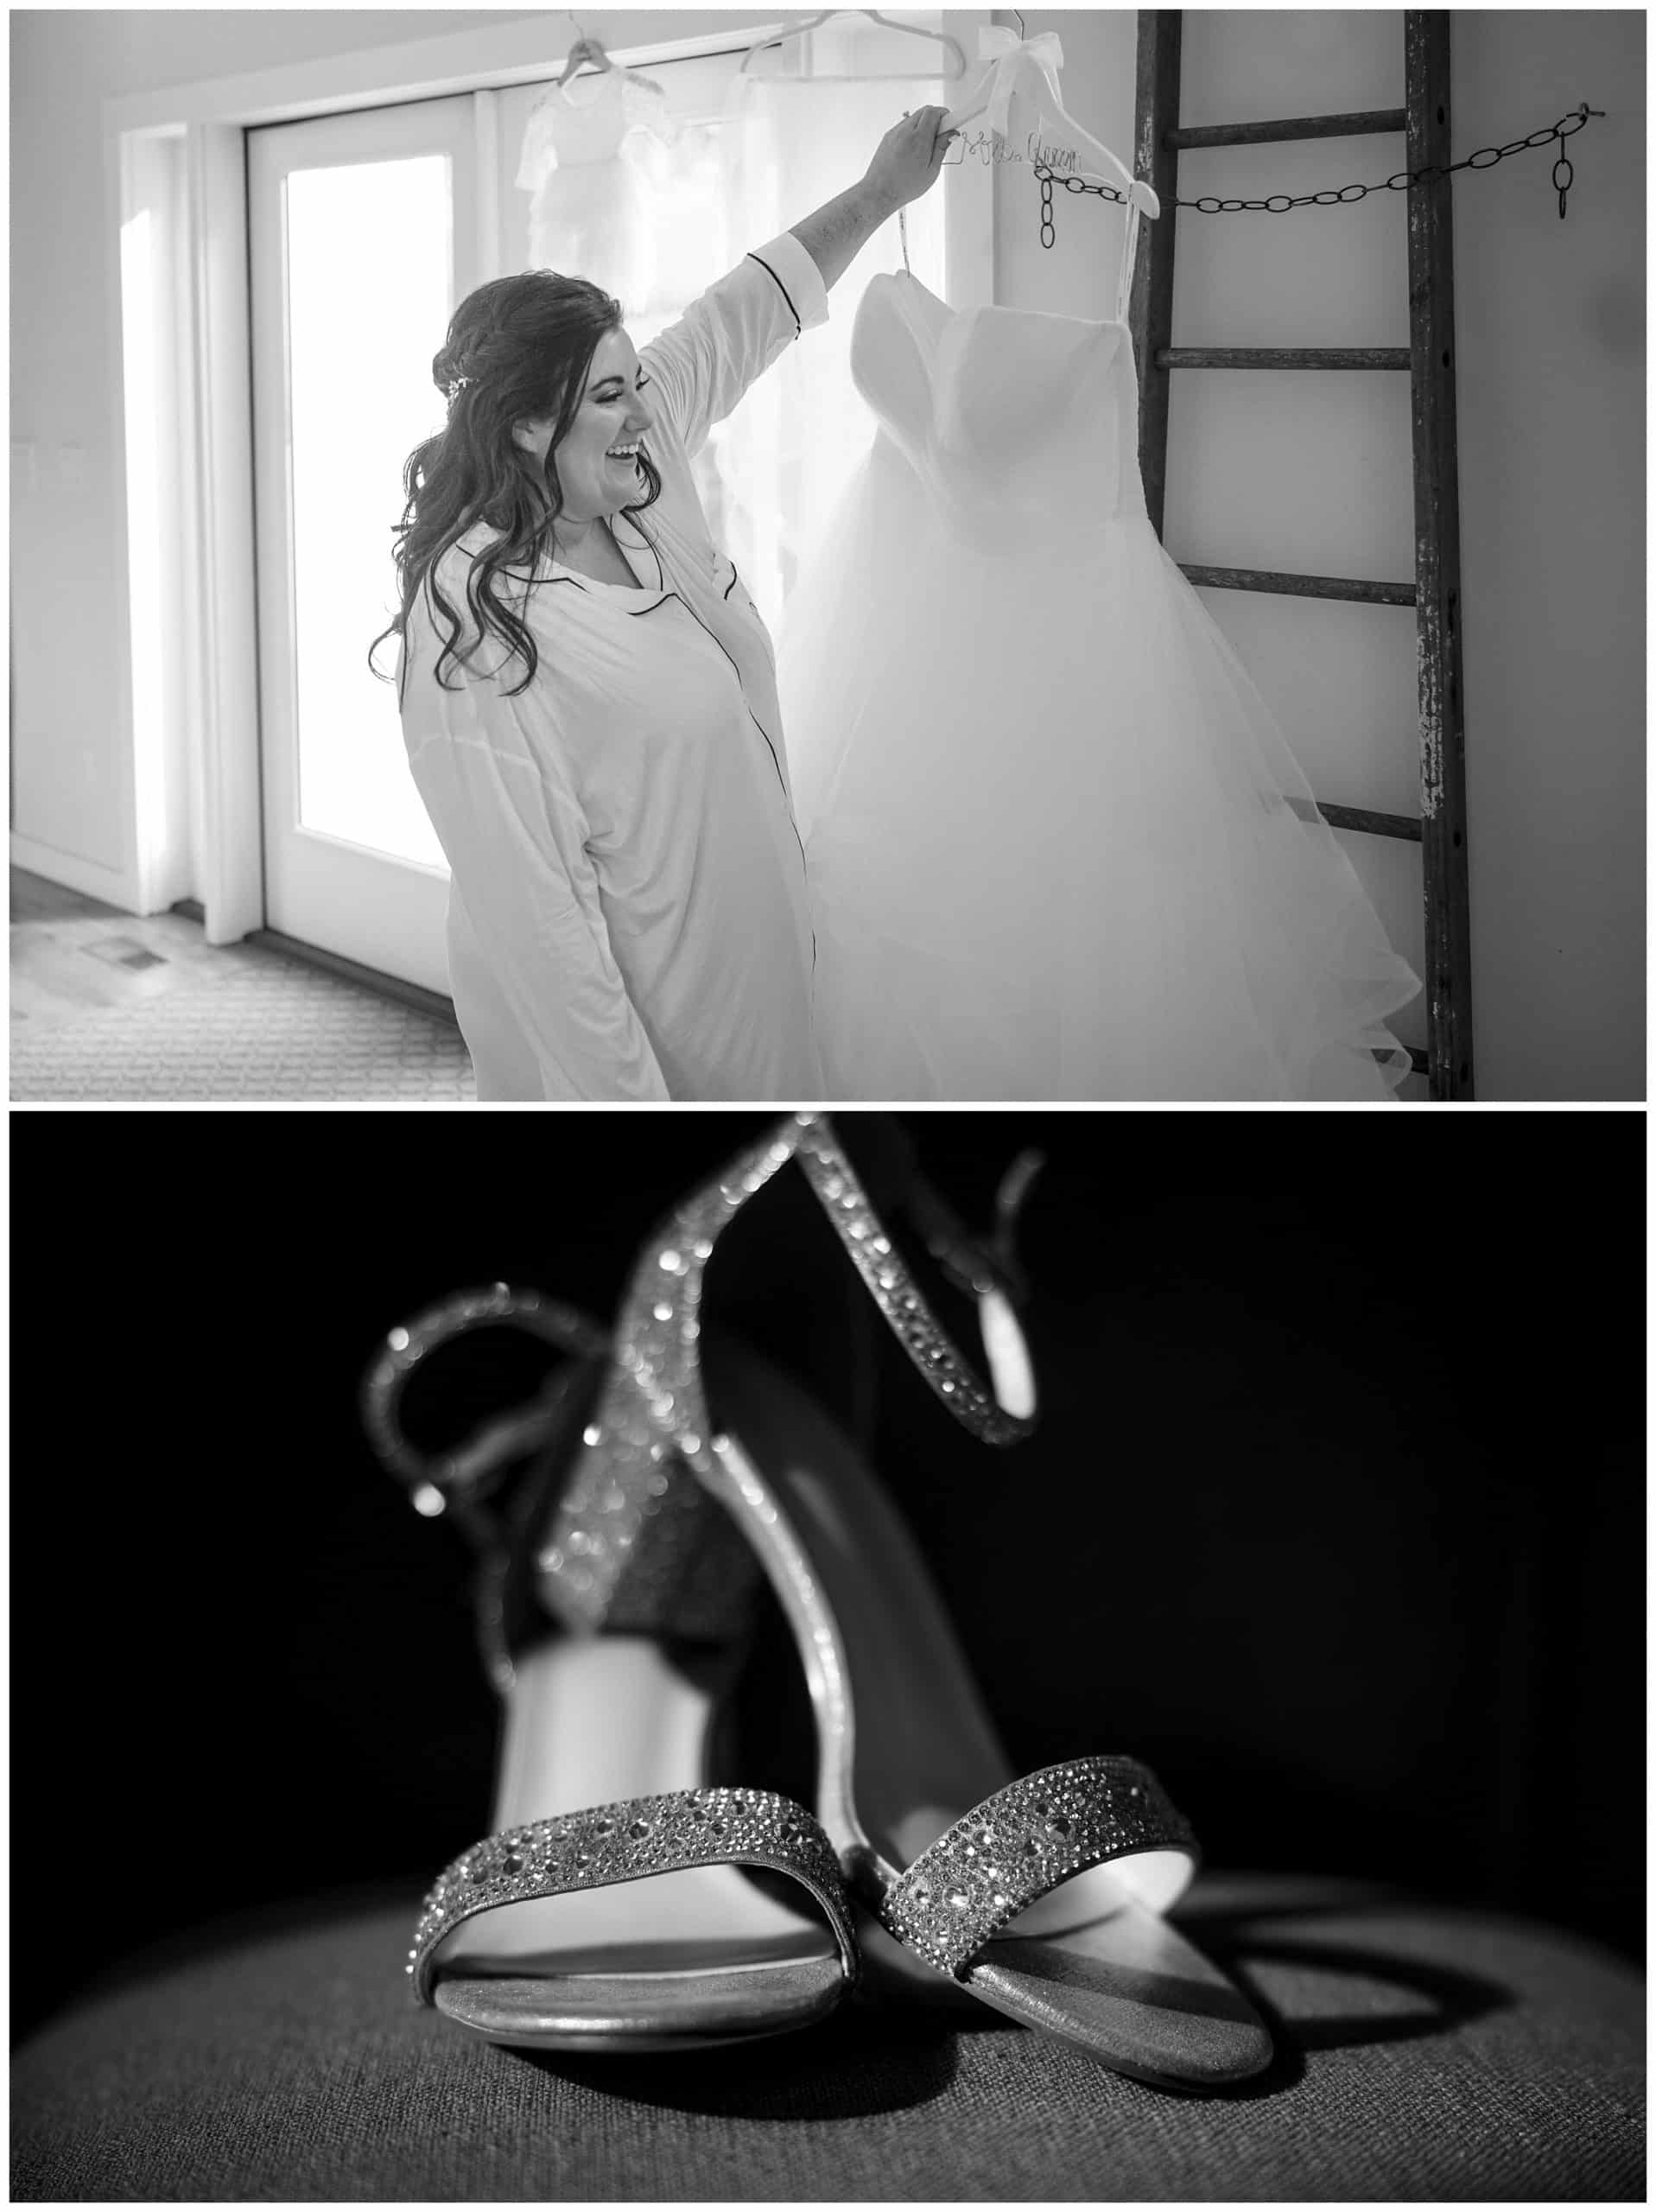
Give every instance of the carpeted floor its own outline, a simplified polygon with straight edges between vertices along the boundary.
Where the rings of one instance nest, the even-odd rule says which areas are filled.
[[[12,872],[10,1098],[15,1102],[472,1100],[475,1093],[470,1060],[453,1025],[282,955],[255,946],[207,947],[200,925],[172,913],[142,920]]]

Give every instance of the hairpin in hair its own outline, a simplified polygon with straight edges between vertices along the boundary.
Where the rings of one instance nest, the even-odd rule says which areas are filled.
[[[447,396],[451,404],[455,400],[463,388],[475,381],[471,377],[461,376],[451,381],[447,387]]]

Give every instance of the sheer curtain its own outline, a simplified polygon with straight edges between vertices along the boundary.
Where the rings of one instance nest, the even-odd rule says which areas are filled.
[[[729,549],[768,621],[779,621],[806,550],[821,532],[841,491],[873,437],[873,422],[850,376],[850,341],[857,306],[871,277],[904,267],[899,224],[892,218],[871,239],[830,295],[830,321],[784,355],[720,432],[714,448],[728,502]],[[942,99],[940,79],[884,77],[876,82],[825,79],[749,79],[733,89],[733,112],[724,126],[731,162],[731,200],[739,225],[751,244],[776,234],[858,181],[885,131],[909,110]],[[942,186],[907,210],[908,262],[917,276],[941,295],[944,286]],[[904,58],[919,42],[903,39]]]
[[[530,198],[519,180],[517,155],[544,86],[518,88],[502,118],[517,191],[504,195],[510,231],[503,267],[526,267],[542,260],[618,290],[631,340],[641,347],[741,257],[857,182],[885,132],[907,110],[947,99],[940,74],[896,73],[947,65],[943,47],[861,22],[835,24],[765,54],[742,73],[740,54],[650,65],[646,73],[664,92],[667,130],[632,130],[616,156],[617,190],[609,202],[638,233],[606,242],[589,226],[564,244],[539,226],[531,258]],[[903,267],[898,224],[894,218],[871,241],[833,289],[830,321],[790,350],[712,435],[695,467],[699,488],[715,538],[726,548],[769,626],[778,626],[802,560],[872,436],[872,422],[850,381],[849,339],[857,304],[871,276]],[[942,295],[945,264],[942,184],[908,211],[909,260],[916,276]]]

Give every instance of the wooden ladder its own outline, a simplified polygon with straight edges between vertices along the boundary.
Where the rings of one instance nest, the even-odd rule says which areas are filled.
[[[1163,535],[1171,372],[1183,368],[1406,371],[1412,378],[1415,557],[1412,582],[1394,582],[1179,564],[1192,584],[1415,607],[1419,709],[1420,814],[1418,819],[1317,801],[1318,812],[1334,828],[1418,842],[1423,855],[1428,1052],[1412,1055],[1434,1099],[1470,1099],[1474,1094],[1462,686],[1450,178],[1430,178],[1407,192],[1410,344],[1406,349],[1177,347],[1171,342],[1178,161],[1183,149],[1406,131],[1408,171],[1450,162],[1450,19],[1447,11],[1405,12],[1405,107],[1398,110],[1186,129],[1179,127],[1182,10],[1139,12],[1135,170],[1158,194],[1163,216],[1141,226],[1129,316],[1141,382],[1139,457],[1151,523]]]

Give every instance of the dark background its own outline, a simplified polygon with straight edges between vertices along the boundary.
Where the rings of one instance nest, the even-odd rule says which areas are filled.
[[[1644,1135],[1640,1115],[960,1114],[905,1116],[929,1170],[971,1219],[984,1221],[999,1169],[1026,1142],[1049,1155],[1024,1231],[1044,1420],[1032,1443],[999,1453],[959,1433],[898,1354],[879,1366],[877,1459],[929,1555],[1018,1770],[1096,1750],[1141,1756],[1193,1820],[1210,1866],[1368,1876],[1553,1921],[1643,1955]],[[634,1250],[662,1210],[766,1123],[762,1115],[574,1113],[12,1116],[13,1868],[48,1857],[50,1910],[13,1911],[13,2031],[20,2033],[130,1953],[228,1913],[377,1881],[406,1884],[411,1923],[429,1876],[487,1826],[496,1710],[474,1656],[465,1548],[449,1526],[419,1520],[361,1440],[354,1404],[359,1371],[386,1326],[459,1285],[503,1279],[541,1287],[609,1318]],[[856,1400],[841,1355],[855,1282],[791,1169],[752,1209],[739,1280],[712,1286],[778,1358],[797,1351],[837,1404]],[[453,1427],[434,1373],[422,1418]],[[528,1381],[505,1351],[488,1385]]]

